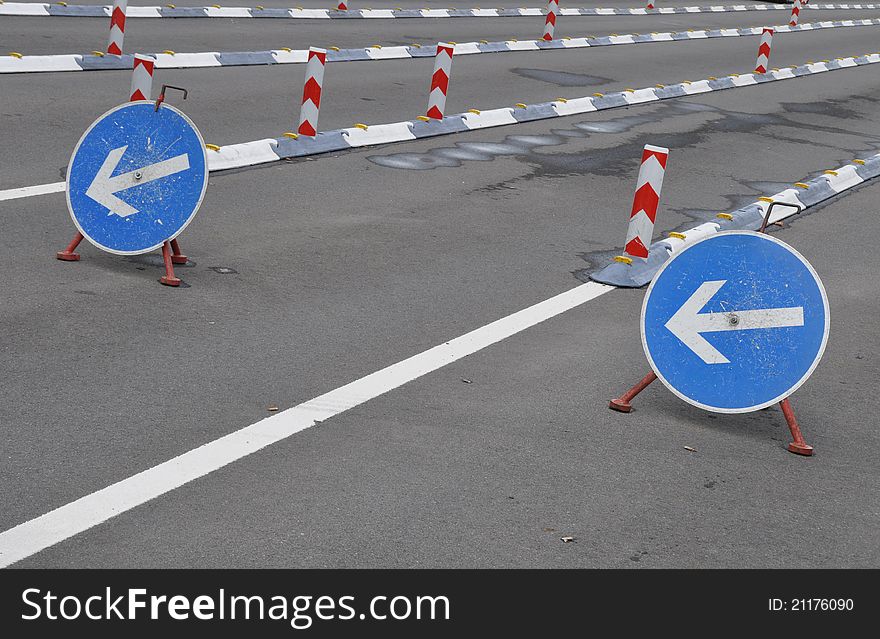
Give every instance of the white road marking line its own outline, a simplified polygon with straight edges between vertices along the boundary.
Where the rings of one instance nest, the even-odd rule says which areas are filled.
[[[255,423],[12,528],[0,534],[0,568],[6,567],[249,455],[416,379],[611,291],[616,287],[589,282],[512,314],[315,398]]]
[[[60,192],[64,192],[65,188],[65,181],[55,183],[16,188],[0,191],[0,201],[10,200],[48,194]]]

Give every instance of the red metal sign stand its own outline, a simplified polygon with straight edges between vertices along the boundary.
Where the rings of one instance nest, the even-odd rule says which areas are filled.
[[[806,456],[813,456],[813,447],[805,442],[788,398],[779,403],[794,441],[788,444],[788,448],[790,452]],[[657,379],[657,375],[652,371],[620,397],[613,399],[609,402],[609,408],[618,412],[627,413],[632,411],[631,401],[635,397],[649,385]]]
[[[780,406],[794,441],[788,444],[788,450],[793,453],[806,456],[813,456],[813,447],[807,443],[804,439],[788,398],[778,402]],[[623,413],[630,413],[632,409],[631,401],[641,392],[653,382],[659,378],[653,370],[621,396],[610,400],[608,408]],[[774,205],[789,206],[796,206],[780,202],[774,202],[769,206],[759,232],[765,233],[768,225],[771,212]],[[801,207],[796,207],[799,213]]]
[[[181,253],[177,239],[163,242],[162,253],[165,269],[165,275],[160,278],[160,283],[164,285],[175,287],[180,286],[181,280],[174,275],[173,264],[186,264],[188,257]],[[84,238],[83,234],[78,231],[74,237],[65,249],[56,253],[56,259],[64,261],[79,261],[81,257],[75,250]]]

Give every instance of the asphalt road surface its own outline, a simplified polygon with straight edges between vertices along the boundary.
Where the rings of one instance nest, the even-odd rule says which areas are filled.
[[[0,202],[0,261],[3,267],[0,504],[0,530],[6,530],[230,433],[303,402],[579,285],[584,272],[606,262],[623,243],[642,145],[663,145],[671,150],[654,237],[689,227],[880,149],[880,87],[876,65],[585,115],[319,156],[212,175],[201,211],[179,240],[192,261],[177,271],[187,285],[175,290],[158,285],[162,261],[156,254],[121,258],[83,244],[78,264],[53,259],[74,233],[62,193]],[[810,259],[828,290],[833,323],[824,361],[791,401],[815,457],[788,454],[788,430],[778,408],[740,415],[712,415],[682,402],[657,383],[639,397],[631,415],[610,412],[606,403],[648,372],[637,326],[644,290],[615,290],[316,425],[20,561],[21,567],[880,567],[876,410],[878,255],[871,238],[880,184],[869,182],[802,214],[773,233]],[[454,60],[448,113],[752,71],[757,37],[468,57]],[[128,72],[0,75],[0,190],[58,181],[79,136],[95,118],[127,97]],[[131,21],[131,42],[189,50],[266,48],[315,34],[344,46],[383,42],[496,39],[528,33],[528,19],[339,21],[314,27],[290,21]],[[187,86],[191,98],[174,102],[192,117],[210,143],[225,144],[275,136],[295,125],[304,66],[157,71],[156,81]],[[409,119],[424,111],[431,60],[328,64],[321,129]],[[778,35],[770,64],[780,66],[876,51],[876,26]],[[104,28],[91,19],[24,18],[0,22],[3,43],[29,40],[40,53],[88,50]],[[753,26],[778,13],[585,19],[561,34],[644,32],[703,26]],[[822,20],[862,17],[858,12],[822,12]],[[238,39],[223,47],[224,27]]]

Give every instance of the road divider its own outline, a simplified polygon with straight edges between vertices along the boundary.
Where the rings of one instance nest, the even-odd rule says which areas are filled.
[[[828,170],[813,179],[797,182],[791,187],[767,197],[761,197],[756,201],[729,213],[718,213],[715,219],[681,231],[673,231],[665,238],[651,244],[647,255],[644,259],[625,262],[617,260],[589,275],[595,281],[619,287],[639,287],[647,285],[670,258],[687,246],[699,240],[723,231],[744,230],[756,231],[762,228],[769,211],[768,224],[775,224],[869,180],[880,177],[880,153],[861,159],[857,159],[835,170]]]
[[[862,56],[843,58],[826,62],[813,63],[777,70],[772,70],[765,74],[742,74],[680,83],[571,99],[558,99],[550,102],[484,110],[473,109],[467,112],[429,121],[417,120],[348,128],[323,132],[312,138],[292,140],[286,137],[222,146],[208,157],[212,170],[237,168],[291,158],[364,146],[420,139],[484,128],[490,128],[629,106],[723,90],[740,88],[872,64],[880,63],[880,52]]]
[[[351,10],[259,7],[222,7],[218,6],[186,7],[169,4],[162,6],[129,6],[127,18],[224,18],[295,19],[360,19],[453,18],[531,17],[545,15],[546,11],[541,8],[508,8],[486,9],[479,8],[417,9],[373,9]],[[579,16],[651,15],[668,14],[744,12],[749,11],[789,11],[788,5],[766,4],[717,5],[649,8],[585,7],[560,9],[558,15]],[[7,2],[0,5],[0,15],[40,17],[103,17],[111,15],[111,7],[101,5],[85,5]],[[858,4],[811,4],[803,6],[802,10],[867,10],[880,8],[880,3]]]
[[[570,99],[560,98],[549,102],[484,110],[472,109],[465,113],[448,116],[440,120],[416,120],[373,125],[361,124],[348,128],[320,132],[315,136],[269,138],[230,145],[209,145],[208,161],[211,172],[247,167],[288,159],[375,145],[407,141],[470,131],[625,107],[717,91],[741,88],[880,63],[880,52],[772,70],[764,74],[740,74],[623,91]],[[0,191],[0,201],[64,191],[64,182]]]
[[[455,56],[531,51],[543,51],[684,41],[762,35],[764,27],[715,29],[644,34],[632,34],[560,39],[548,41],[537,40],[455,43],[454,49]],[[170,51],[150,54],[159,69],[235,66],[263,66],[281,64],[303,64],[308,62],[309,51],[284,48],[266,51],[177,53]],[[71,54],[30,56],[16,52],[0,57],[0,73],[18,73],[117,70],[132,68],[133,59],[131,55],[111,56]],[[435,56],[436,48],[412,45],[331,50],[327,52],[326,62],[377,61]],[[808,23],[794,27],[780,25],[771,28],[780,33],[798,33],[826,29],[875,26],[880,26],[879,18]]]

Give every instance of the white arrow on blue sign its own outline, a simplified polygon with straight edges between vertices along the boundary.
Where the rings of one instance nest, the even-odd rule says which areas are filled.
[[[705,410],[724,413],[741,413],[762,409],[786,398],[804,383],[819,363],[828,340],[830,317],[826,292],[815,270],[795,249],[768,235],[746,231],[728,231],[709,236],[679,251],[658,271],[646,293],[641,316],[642,342],[648,361],[660,380],[680,398]]]
[[[72,155],[67,175],[67,202],[74,224],[91,243],[108,252],[127,255],[144,253],[158,248],[181,233],[193,218],[203,199],[208,179],[207,157],[202,136],[187,116],[172,106],[164,104],[157,111],[152,101],[125,103],[109,111],[96,120],[82,136]]]

